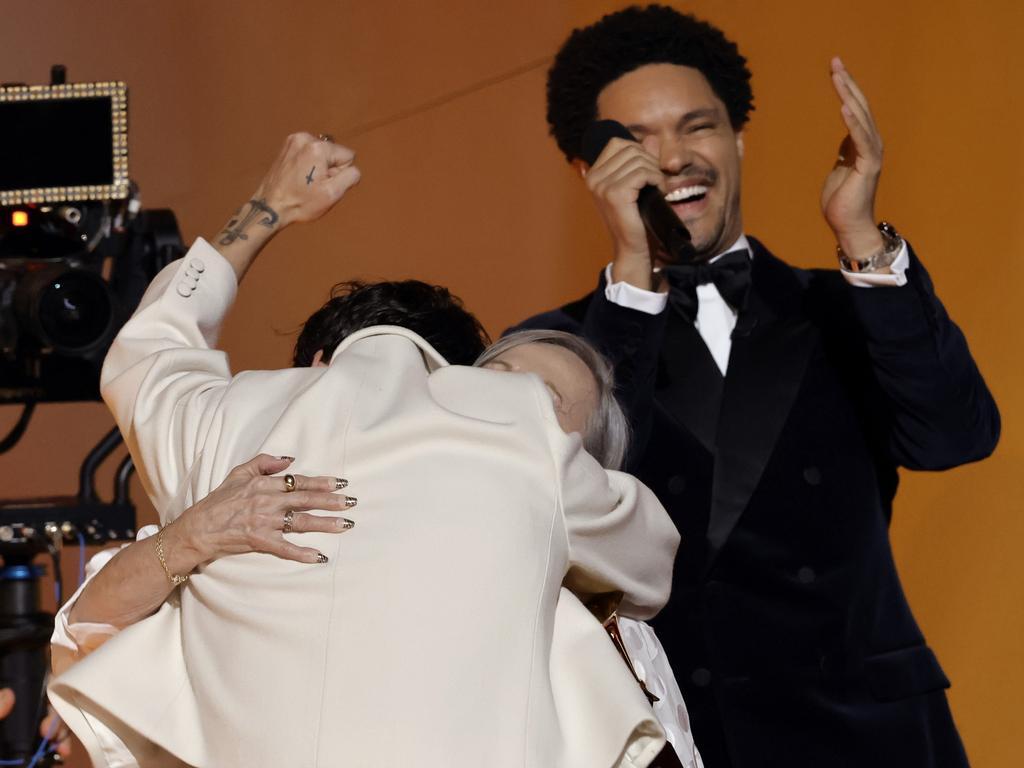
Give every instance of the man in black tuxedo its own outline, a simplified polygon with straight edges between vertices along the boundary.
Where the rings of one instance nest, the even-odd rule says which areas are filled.
[[[914,621],[895,569],[887,532],[900,468],[940,470],[983,458],[993,451],[999,432],[999,414],[957,326],[949,319],[917,254],[889,225],[876,226],[874,203],[883,150],[867,101],[838,58],[832,61],[831,76],[848,133],[824,185],[820,207],[839,247],[839,266],[806,271],[786,265],[743,231],[740,203],[741,133],[753,104],[746,61],[717,28],[663,6],[621,10],[572,34],[556,58],[548,79],[548,118],[559,148],[579,167],[613,239],[613,259],[589,296],[522,324],[580,332],[611,356],[637,433],[631,468],[660,495],[682,533],[671,601],[654,623],[682,688],[697,743],[709,768],[780,766],[792,768],[963,766],[968,763],[946,701],[947,679]],[[701,267],[674,264],[649,241],[635,205],[640,188],[658,186],[692,236]],[[612,140],[591,167],[581,161],[581,136],[594,119],[617,119],[638,141]]]

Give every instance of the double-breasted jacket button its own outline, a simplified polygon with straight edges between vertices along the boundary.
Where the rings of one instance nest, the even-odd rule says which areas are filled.
[[[804,479],[809,485],[816,486],[820,484],[822,480],[822,474],[820,469],[815,466],[809,466],[804,469],[803,474]]]
[[[670,477],[667,482],[667,488],[669,492],[675,495],[681,494],[685,489],[687,484],[685,476],[678,474]]]
[[[184,281],[180,281],[176,287],[176,291],[179,296],[186,298],[190,297],[194,289],[194,285],[191,285]]]
[[[691,672],[691,680],[697,687],[707,687],[711,681],[711,672],[707,669],[703,667],[698,667]]]
[[[203,261],[197,257],[193,257],[189,262],[189,267],[193,269],[196,273],[201,273],[205,271],[205,265]]]
[[[194,282],[197,282],[199,279],[199,273],[190,266],[185,271],[185,276]]]
[[[813,568],[806,566],[802,566],[797,572],[797,578],[800,583],[805,584],[810,584],[816,580],[816,574]]]

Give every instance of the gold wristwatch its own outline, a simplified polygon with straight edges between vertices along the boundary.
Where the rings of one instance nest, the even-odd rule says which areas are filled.
[[[895,228],[889,222],[883,221],[877,225],[883,239],[883,248],[864,260],[855,260],[848,257],[843,251],[841,247],[837,245],[837,255],[841,268],[845,271],[853,273],[868,273],[877,272],[890,266],[894,261],[902,248],[903,240]]]

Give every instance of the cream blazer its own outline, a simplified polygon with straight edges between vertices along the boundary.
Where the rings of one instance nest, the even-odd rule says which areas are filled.
[[[261,452],[297,456],[291,472],[346,477],[360,504],[348,513],[358,524],[347,534],[289,534],[295,542],[318,548],[331,558],[326,565],[300,564],[257,553],[225,557],[202,567],[156,614],[128,628],[54,680],[49,689],[56,708],[84,743],[95,765],[397,768],[646,766],[665,741],[646,701],[599,626],[566,586],[582,596],[613,590],[623,592],[622,613],[640,618],[652,616],[667,600],[678,533],[652,492],[630,475],[606,471],[558,426],[545,385],[533,376],[448,365],[423,339],[399,327],[373,327],[351,335],[337,348],[328,367],[230,373],[226,354],[214,349],[219,329],[236,293],[231,265],[201,239],[186,256],[160,272],[110,350],[102,375],[101,389],[128,443],[144,484],[164,523],[214,489],[232,468]],[[111,738],[124,745],[132,760],[109,759]]]

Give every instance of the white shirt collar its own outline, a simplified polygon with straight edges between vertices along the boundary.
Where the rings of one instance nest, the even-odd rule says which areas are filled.
[[[745,234],[741,234],[739,238],[728,248],[710,259],[708,263],[713,263],[729,252],[746,249],[751,259],[754,256],[748,240]]]

